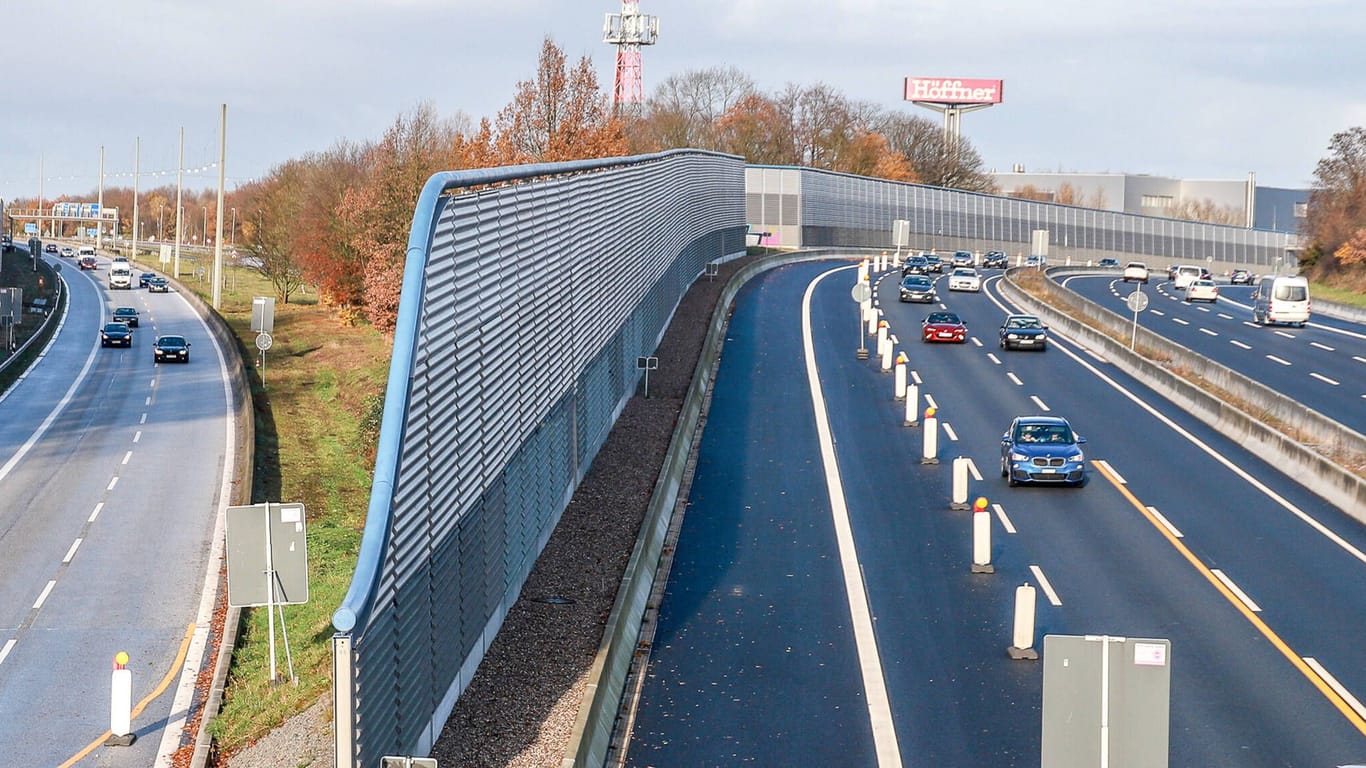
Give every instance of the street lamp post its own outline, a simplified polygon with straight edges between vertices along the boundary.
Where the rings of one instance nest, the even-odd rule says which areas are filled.
[[[230,247],[235,249],[235,230],[236,226],[235,222],[236,218],[236,210],[234,206],[231,210],[232,214],[232,225],[230,231]]]
[[[157,238],[159,243],[163,240],[163,224],[164,204],[159,204],[158,225],[158,234]]]
[[[207,205],[203,206],[204,215],[203,219],[204,223],[201,240],[201,245],[207,245]]]

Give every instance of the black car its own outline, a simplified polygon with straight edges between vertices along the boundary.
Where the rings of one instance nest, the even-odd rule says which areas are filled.
[[[1006,268],[1008,265],[1007,257],[1005,253],[1001,251],[989,251],[983,256],[982,265],[983,268]]]
[[[156,276],[154,272],[141,272],[139,275],[139,288],[147,288],[151,279]]]
[[[999,345],[1001,349],[1011,349],[1034,348],[1046,351],[1047,339],[1047,327],[1035,315],[1013,314],[1006,317],[999,330]]]
[[[188,363],[190,355],[189,351],[191,344],[183,336],[175,335],[158,336],[154,344],[154,363],[177,361]]]
[[[1116,269],[1120,268],[1120,264],[1116,258],[1107,258],[1099,259],[1098,267],[1104,269]]]
[[[1086,442],[1085,438],[1075,433],[1066,419],[1046,416],[1023,416],[1015,418],[1001,440],[1001,476],[1007,478],[1010,486],[1033,482],[1059,484],[1079,487],[1085,483],[1085,457],[1080,445]]]
[[[902,279],[899,288],[899,302],[918,302],[933,303],[938,299],[931,279],[923,275],[908,275]]]
[[[58,249],[57,244],[49,243],[44,246],[43,251],[46,253],[58,253]]]
[[[139,327],[139,314],[135,307],[118,307],[113,311],[112,320],[115,322],[125,323],[130,327]]]
[[[915,255],[907,258],[902,267],[902,277],[910,275],[926,275],[929,271],[929,265],[926,257],[919,255]]]
[[[942,273],[944,268],[944,263],[938,255],[932,254],[928,254],[924,256],[927,263],[928,270],[937,273]]]
[[[147,283],[147,288],[149,292],[169,292],[169,280],[163,276],[157,275],[149,279]]]
[[[101,347],[120,346],[131,347],[133,334],[131,328],[123,322],[109,322],[102,327],[100,333]]]

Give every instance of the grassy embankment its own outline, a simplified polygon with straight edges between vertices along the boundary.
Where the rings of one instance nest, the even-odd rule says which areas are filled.
[[[352,575],[366,511],[383,388],[387,378],[390,343],[369,326],[346,327],[309,292],[285,304],[276,299],[274,340],[262,372],[257,355],[248,361],[256,405],[256,456],[253,501],[301,502],[307,506],[309,576],[309,603],[284,608],[297,683],[270,684],[267,618],[263,608],[245,612],[221,716],[210,727],[222,752],[231,752],[254,741],[294,713],[304,710],[330,689],[331,613],[340,605]],[[275,296],[272,285],[253,270],[228,269],[220,310],[247,349],[254,351],[255,333],[250,330],[252,296]],[[198,264],[182,257],[182,281],[208,300],[212,284],[196,279]],[[288,674],[277,621],[277,666],[282,677]]]

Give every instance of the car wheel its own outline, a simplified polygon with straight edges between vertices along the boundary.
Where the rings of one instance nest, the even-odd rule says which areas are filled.
[[[1019,485],[1019,481],[1013,476],[1013,473],[1008,473],[1007,478],[1007,482],[1009,487],[1016,487]]]
[[[1003,456],[1000,461],[1000,473],[1002,478],[1008,477],[1008,471],[1006,461]]]
[[[998,345],[1000,349],[1005,350],[1007,347],[1006,343],[1004,339],[998,339]]]

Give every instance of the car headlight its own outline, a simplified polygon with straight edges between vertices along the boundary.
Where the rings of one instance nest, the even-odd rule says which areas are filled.
[[[1023,454],[1016,453],[1012,452],[1010,455],[1010,460],[1016,462],[1027,461],[1029,457]]]
[[[1041,341],[1042,341],[1046,339],[1046,335],[1045,333],[1041,333],[1036,337]]]
[[[1071,458],[1071,462],[1080,463],[1084,462],[1084,453],[1079,451]]]
[[[1016,340],[1019,338],[1018,334],[1014,333],[1008,333],[1007,335],[1007,339]]]

